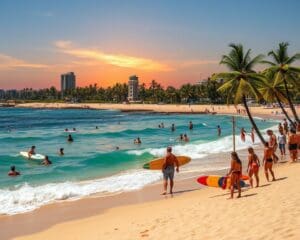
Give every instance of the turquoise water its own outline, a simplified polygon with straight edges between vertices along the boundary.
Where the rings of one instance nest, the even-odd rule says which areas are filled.
[[[7,108],[0,108],[0,203],[5,205],[0,213],[10,214],[30,210],[49,202],[57,200],[83,196],[98,192],[110,192],[136,189],[157,180],[161,177],[159,172],[142,170],[142,165],[155,157],[163,155],[167,146],[172,145],[176,154],[188,155],[201,165],[201,158],[211,152],[219,152],[230,151],[231,143],[230,138],[232,125],[230,116],[202,115],[171,115],[151,113],[124,113],[119,111],[81,110],[51,110]],[[27,151],[33,145],[37,146],[36,153],[47,155],[54,164],[50,166],[42,166],[39,161],[29,161],[19,155],[19,151]],[[11,165],[15,165],[17,170],[21,171],[21,176],[13,178],[6,176]],[[72,134],[74,142],[68,144],[66,140],[68,133],[63,132],[65,128],[76,128],[77,132]],[[243,127],[249,131],[250,127],[248,119],[241,117],[237,119],[237,127]],[[191,141],[187,144],[181,143],[177,140],[180,133],[187,133]],[[273,126],[275,122],[257,120],[259,127],[263,129]],[[216,125],[222,125],[222,138],[217,137]],[[142,141],[142,145],[134,145],[133,140],[139,136]],[[194,122],[194,130],[190,131],[187,126],[189,121]],[[60,157],[57,150],[64,147],[65,155]],[[171,132],[170,127],[173,122],[176,126],[176,132]],[[165,129],[159,129],[157,125],[163,121]],[[116,151],[116,145],[121,149]]]

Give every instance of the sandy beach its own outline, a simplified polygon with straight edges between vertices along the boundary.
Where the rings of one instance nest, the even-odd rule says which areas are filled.
[[[111,196],[101,197],[94,196],[76,201],[67,201],[48,205],[29,213],[0,217],[0,239],[161,239],[167,237],[174,239],[293,239],[300,239],[300,208],[298,203],[300,199],[297,182],[300,181],[299,171],[300,167],[299,163],[291,164],[285,161],[275,166],[275,173],[278,181],[269,183],[265,180],[262,167],[260,171],[261,187],[252,189],[247,188],[243,190],[241,199],[227,200],[230,193],[226,190],[202,187],[196,181],[196,177],[177,181],[174,195],[161,196],[161,182],[154,184],[137,191],[123,193]],[[149,111],[171,113],[204,112],[208,110],[220,114],[237,114],[235,106],[187,105],[101,104],[57,104],[31,103],[18,105],[18,107],[39,108],[79,108],[102,109],[119,109],[123,111]],[[260,107],[252,107],[251,111],[255,117],[283,119],[278,108],[267,109]],[[214,159],[224,157],[224,154],[211,154],[210,158]],[[242,149],[239,153],[242,159],[246,159],[246,151]],[[262,156],[262,149],[258,149],[259,156]],[[229,159],[230,153],[225,155]]]
[[[34,103],[29,103],[17,104],[16,107],[29,108],[50,108],[54,109],[69,108],[73,109],[80,108],[90,109],[111,110],[118,110],[130,112],[131,111],[146,111],[164,113],[205,113],[228,114],[238,114],[237,109],[241,110],[240,115],[247,115],[244,111],[244,107],[241,105],[236,106],[232,105],[186,105],[188,104],[181,105],[177,105],[167,104],[163,105],[155,104],[112,104],[104,103],[106,104],[90,103],[40,103],[36,102]],[[277,107],[270,107],[270,108],[259,106],[251,106],[251,111],[254,116],[269,118],[273,118],[284,117],[281,113],[281,109]],[[287,112],[290,113],[290,109],[287,108]]]
[[[117,207],[93,216],[53,225],[41,232],[32,235],[20,237],[15,239],[116,239],[161,239],[167,236],[173,239],[269,239],[299,239],[300,233],[300,208],[299,204],[300,196],[297,183],[300,179],[300,164],[282,163],[275,167],[276,174],[278,181],[267,183],[261,172],[261,187],[252,189],[244,189],[241,199],[226,200],[229,196],[228,192],[214,188],[206,188],[185,193],[173,198],[169,196],[164,199],[139,204]]]

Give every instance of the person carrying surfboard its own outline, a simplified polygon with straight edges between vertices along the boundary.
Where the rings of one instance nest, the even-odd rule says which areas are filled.
[[[176,171],[179,172],[179,164],[178,160],[174,154],[172,154],[172,147],[167,147],[167,152],[164,161],[162,169],[163,177],[164,181],[163,183],[164,191],[162,194],[162,195],[166,195],[167,194],[168,180],[169,178],[170,182],[170,194],[173,194],[173,189],[174,183],[173,178],[174,180],[175,167],[176,165]]]

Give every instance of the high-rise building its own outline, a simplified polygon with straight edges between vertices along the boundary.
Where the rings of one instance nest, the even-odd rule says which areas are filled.
[[[129,77],[128,86],[128,101],[137,101],[138,99],[138,84],[139,86],[138,77],[135,75]]]
[[[74,73],[75,72],[70,72],[68,73],[62,74],[61,77],[61,88],[62,98],[63,96],[65,91],[67,90],[71,90],[76,88],[76,77]]]

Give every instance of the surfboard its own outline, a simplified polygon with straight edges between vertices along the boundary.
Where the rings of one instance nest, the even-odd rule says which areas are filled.
[[[200,176],[197,180],[197,182],[203,185],[210,187],[219,187],[225,189],[230,187],[231,183],[230,177],[221,176],[215,175],[209,175],[207,176]],[[247,184],[243,181],[249,179],[249,177],[243,174],[240,181],[241,187],[245,187],[246,185]],[[224,180],[226,181],[224,184]]]
[[[46,157],[44,155],[40,154],[33,154],[35,155],[31,155],[30,159],[38,160],[42,160]],[[22,156],[29,159],[29,157],[28,152],[22,151],[20,153],[21,157]]]
[[[76,130],[67,130],[69,131],[64,130],[64,132],[69,133],[76,133],[78,131]]]
[[[157,158],[159,159],[155,159],[143,165],[144,170],[145,169],[154,170],[161,170],[163,166],[164,160],[166,158]],[[179,166],[185,165],[191,161],[191,158],[186,156],[176,156],[177,160],[178,158]]]

